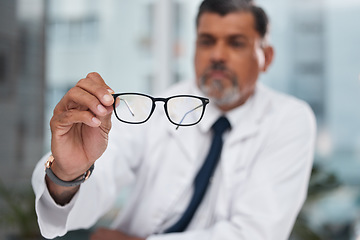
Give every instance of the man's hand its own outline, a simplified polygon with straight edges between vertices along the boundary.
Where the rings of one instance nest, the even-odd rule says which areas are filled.
[[[135,237],[133,237],[125,234],[119,231],[102,228],[99,228],[91,235],[90,240],[144,240],[146,239]]]
[[[90,167],[103,153],[107,147],[108,141],[108,135],[111,128],[111,117],[113,100],[111,88],[107,86],[99,74],[95,73],[89,73],[86,78],[79,81],[76,86],[70,89],[56,106],[50,124],[52,134],[51,145],[51,150],[55,160],[52,165],[52,170],[56,176],[65,181],[71,181],[77,178],[87,171]],[[64,204],[72,198],[65,200],[66,195],[73,195],[78,188],[64,188],[56,185],[47,178],[47,182],[50,192],[55,200],[59,200],[58,203]],[[57,197],[63,199],[56,199]]]

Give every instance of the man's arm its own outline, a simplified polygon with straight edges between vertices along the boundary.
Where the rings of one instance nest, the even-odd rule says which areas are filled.
[[[107,86],[99,74],[95,73],[89,73],[86,78],[81,80],[72,88],[67,92],[54,109],[53,116],[50,122],[52,136],[51,143],[51,150],[55,160],[51,167],[54,174],[63,181],[72,181],[84,173],[102,154],[106,150],[108,136],[111,126],[111,116],[113,99],[111,95],[112,90]],[[46,180],[49,191],[54,200],[61,205],[68,203],[80,187],[65,187],[57,185],[47,177]]]
[[[79,81],[74,87],[69,90],[56,106],[54,110],[50,125],[52,137],[51,140],[51,150],[54,160],[51,166],[52,172],[60,179],[64,181],[72,181],[78,178],[85,173],[104,152],[108,144],[108,137],[111,127],[111,118],[113,98],[111,94],[113,91],[105,83],[99,74],[95,73],[89,73],[87,77]],[[36,194],[36,208],[38,213],[44,217],[39,217],[39,226],[43,222],[51,234],[57,231],[56,226],[60,227],[61,223],[66,221],[69,208],[67,205],[79,190],[79,186],[73,187],[65,187],[55,184],[49,177],[44,175],[44,158],[36,168],[33,175],[33,187]],[[47,197],[49,193],[55,203],[53,204]]]

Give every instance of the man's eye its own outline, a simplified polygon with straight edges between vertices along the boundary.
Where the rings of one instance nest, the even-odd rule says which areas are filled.
[[[201,39],[198,41],[198,45],[203,46],[208,46],[212,45],[214,41],[210,39]]]
[[[245,43],[241,41],[232,41],[231,40],[230,45],[235,48],[240,48],[245,46]]]

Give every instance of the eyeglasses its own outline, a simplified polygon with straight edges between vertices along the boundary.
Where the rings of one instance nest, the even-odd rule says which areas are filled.
[[[166,115],[170,122],[177,126],[176,129],[180,126],[191,126],[200,122],[204,114],[206,105],[209,103],[209,99],[197,96],[189,95],[178,95],[167,98],[155,98],[151,96],[139,93],[119,93],[117,94],[113,94],[114,100],[113,108],[117,119],[124,123],[135,124],[140,124],[146,122],[151,116],[155,109],[157,100],[158,101],[164,102],[164,108]]]

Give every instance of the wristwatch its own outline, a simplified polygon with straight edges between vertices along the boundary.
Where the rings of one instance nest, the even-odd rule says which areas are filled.
[[[45,165],[45,170],[46,174],[55,184],[66,187],[70,187],[77,186],[81,184],[87,180],[91,175],[94,169],[94,164],[82,175],[72,181],[64,181],[59,178],[55,175],[51,169],[51,166],[54,161],[54,159],[53,155],[50,155],[50,156],[46,162]]]

